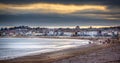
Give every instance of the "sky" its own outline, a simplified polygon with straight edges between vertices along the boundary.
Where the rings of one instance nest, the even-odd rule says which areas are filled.
[[[119,26],[120,24],[120,0],[0,0],[0,26],[19,26],[23,25],[32,26],[39,26],[56,27],[66,27],[66,26],[70,27],[78,25],[79,26]]]

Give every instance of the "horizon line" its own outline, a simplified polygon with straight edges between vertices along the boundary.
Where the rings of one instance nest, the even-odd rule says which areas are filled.
[[[74,26],[32,26],[24,25],[20,25],[23,26],[27,26],[33,28],[39,27],[42,28],[74,28],[78,25]],[[89,27],[96,28],[102,28],[113,27],[118,26],[120,25],[108,26],[102,26],[96,25],[98,26],[78,26],[81,28],[91,28]],[[17,26],[0,26],[0,28],[8,28],[15,27],[19,27]]]

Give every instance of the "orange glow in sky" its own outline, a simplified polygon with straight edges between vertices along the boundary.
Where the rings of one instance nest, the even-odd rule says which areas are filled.
[[[48,13],[50,12],[63,14],[69,13],[72,13],[80,11],[97,10],[95,11],[99,10],[97,11],[108,11],[107,6],[101,5],[75,5],[71,4],[67,5],[61,4],[57,4],[43,3],[35,3],[33,4],[20,4],[22,5],[18,4],[0,4],[0,9],[4,9],[17,10],[19,13],[19,11],[23,11],[26,12],[24,11],[31,12],[39,12]]]

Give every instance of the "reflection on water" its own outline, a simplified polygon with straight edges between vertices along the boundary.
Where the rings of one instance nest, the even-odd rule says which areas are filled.
[[[7,58],[7,60],[9,56],[9,58],[13,58],[16,57],[21,56],[38,53],[42,53],[46,52],[59,50],[67,48],[80,46],[83,45],[88,44],[88,40],[84,40],[70,39],[54,39],[40,38],[0,38],[0,59]]]

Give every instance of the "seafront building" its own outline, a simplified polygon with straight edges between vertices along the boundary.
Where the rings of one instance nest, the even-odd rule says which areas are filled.
[[[85,37],[87,36],[92,37],[104,36],[107,37],[112,37],[120,35],[120,31],[119,27],[113,28],[92,28],[92,27],[85,29],[81,29],[79,28],[81,27],[77,26],[74,28],[57,28],[53,29],[43,28],[36,27],[38,28],[31,28],[27,26],[18,26],[20,27],[6,28],[1,28],[0,32],[0,36],[2,37],[7,36],[11,36],[15,37],[20,36],[69,36],[69,37],[73,36],[77,36],[80,37],[78,36]]]

